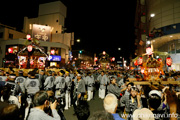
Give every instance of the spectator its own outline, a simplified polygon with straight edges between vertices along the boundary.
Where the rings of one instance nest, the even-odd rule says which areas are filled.
[[[87,102],[85,101],[80,101],[76,108],[75,107],[75,112],[78,119],[79,120],[87,120],[90,114],[89,106]]]
[[[99,111],[97,112],[96,112],[91,116],[89,120],[114,120],[113,116],[111,116],[113,115],[105,111]]]
[[[154,116],[152,112],[148,109],[147,108],[143,108],[141,109],[136,109],[133,113],[133,120],[154,120]]]
[[[15,104],[19,107],[17,108],[20,108],[20,104],[21,105],[19,101],[18,102],[18,98],[12,95],[11,94],[11,86],[10,85],[6,85],[3,87],[1,101],[4,102],[11,104]]]
[[[61,104],[58,103],[58,104],[56,108],[57,111],[60,116],[61,120],[66,120],[66,118],[64,116],[63,112],[61,110]],[[49,101],[53,103],[56,99],[53,91],[52,90],[48,90],[50,91],[47,91],[47,93],[49,97]],[[52,111],[49,107],[47,110],[48,111],[45,111],[47,114],[52,116]],[[59,102],[59,101],[58,100],[58,102]]]
[[[149,93],[149,97],[148,101],[149,105],[149,109],[152,111],[155,116],[155,118],[156,120],[161,119],[165,119],[165,118],[169,119],[170,118],[166,115],[170,113],[168,112],[167,114],[167,109],[166,111],[168,105],[167,104],[167,95],[165,95],[165,99],[162,103],[161,101],[162,101],[161,97],[162,99],[162,93],[159,91],[155,90],[151,90]],[[158,114],[160,115],[162,116],[158,116]]]
[[[34,97],[33,104],[34,104],[34,108],[31,108],[28,118],[28,120],[61,120],[61,119],[56,110],[57,103],[56,99],[53,104],[51,101],[51,104],[48,100],[48,94],[44,91],[40,91],[36,93]],[[47,108],[48,110],[49,105],[50,107],[51,108],[53,117],[50,116],[44,112]]]
[[[114,120],[123,120],[122,117],[121,119],[118,113],[116,113],[117,107],[118,106],[117,97],[113,94],[109,93],[111,94],[107,94],[104,100],[104,109],[108,112],[112,114],[114,118]]]
[[[13,104],[11,104],[3,108],[1,112],[0,113],[0,119],[3,120],[22,120],[24,119],[20,118],[19,113],[20,113],[17,105]]]

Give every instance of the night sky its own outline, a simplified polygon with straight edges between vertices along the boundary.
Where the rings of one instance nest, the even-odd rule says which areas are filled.
[[[75,40],[80,38],[81,42],[75,44],[72,48],[78,50],[82,49],[94,53],[100,54],[99,53],[105,50],[110,56],[118,58],[124,53],[125,59],[129,59],[130,55],[134,56],[134,38],[135,40],[134,31],[134,22],[135,14],[136,0],[127,1],[127,0],[116,1],[92,0],[61,0],[67,7],[67,17],[65,23],[65,27],[67,28],[66,32],[75,32]],[[13,1],[8,1],[1,3],[0,14],[0,23],[15,27],[19,30],[22,30],[23,26],[23,20],[24,16],[33,17],[38,17],[38,7],[40,3],[45,3],[51,1],[57,1],[55,0],[31,0],[17,1],[11,0]],[[123,51],[117,51],[119,46]]]

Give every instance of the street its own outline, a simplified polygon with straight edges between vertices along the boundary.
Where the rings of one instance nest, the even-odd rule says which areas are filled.
[[[95,99],[88,102],[90,107],[90,114],[89,118],[92,114],[93,115],[94,112],[103,110],[104,109],[103,106],[103,100],[98,97],[98,91],[96,91],[95,95]],[[64,111],[64,115],[66,119],[67,120],[78,120],[76,116],[72,114],[74,114],[74,110],[72,105],[71,108],[67,110]]]

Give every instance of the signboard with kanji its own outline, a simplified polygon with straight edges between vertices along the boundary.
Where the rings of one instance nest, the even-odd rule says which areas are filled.
[[[33,24],[32,34],[33,38],[43,41],[50,41],[51,37],[51,27],[49,26],[39,25],[37,24]]]

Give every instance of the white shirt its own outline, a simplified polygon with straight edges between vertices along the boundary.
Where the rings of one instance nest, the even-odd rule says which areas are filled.
[[[21,105],[19,102],[17,97],[10,95],[9,100],[7,100],[11,103],[9,104],[16,104],[18,107],[19,109]],[[2,98],[1,96],[1,101],[4,102],[3,96]]]

